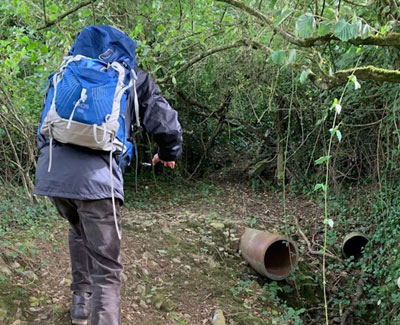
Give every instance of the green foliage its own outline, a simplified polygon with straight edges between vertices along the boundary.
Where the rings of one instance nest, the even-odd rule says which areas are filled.
[[[272,324],[278,324],[291,323],[299,325],[304,324],[304,323],[300,316],[306,311],[305,308],[299,308],[297,309],[287,305],[287,303],[285,299],[281,297],[283,292],[284,296],[285,295],[293,294],[293,288],[287,285],[281,286],[276,282],[272,282],[264,285],[264,291],[267,296],[272,299],[283,308],[284,312],[282,315],[273,317],[272,320]]]
[[[303,38],[307,38],[311,37],[314,33],[316,28],[316,22],[314,17],[311,13],[307,13],[302,15],[301,15],[296,22],[296,30],[299,36]]]
[[[271,59],[273,63],[281,65],[285,63],[286,59],[286,55],[285,51],[281,50],[279,50],[271,53]]]
[[[400,253],[397,247],[400,230],[398,220],[400,213],[398,208],[400,188],[399,184],[391,184],[390,187],[384,188],[382,192],[376,191],[369,192],[351,189],[346,193],[331,198],[332,202],[331,207],[333,213],[337,215],[336,224],[344,228],[334,230],[345,234],[356,229],[369,235],[370,240],[361,259],[357,261],[351,259],[345,262],[344,266],[337,263],[331,264],[331,270],[338,274],[347,274],[340,290],[330,296],[331,303],[337,308],[347,308],[352,303],[355,291],[360,290],[362,294],[355,312],[358,318],[367,319],[369,323],[378,324],[396,324],[399,320],[399,314],[396,308],[400,298],[397,285]],[[360,288],[360,276],[363,280]],[[334,236],[332,232],[329,236]]]
[[[333,22],[329,21],[323,21],[319,26],[317,32],[318,36],[323,36],[328,34],[332,32],[332,28],[334,24]]]
[[[277,27],[290,16],[293,12],[293,10],[291,9],[283,9],[280,13],[279,15],[274,22],[274,26]]]
[[[338,37],[340,40],[345,41],[356,38],[362,34],[364,38],[368,36],[368,29],[367,25],[362,26],[362,22],[359,20],[351,24],[346,21],[347,20],[341,19],[335,24],[333,31],[334,31],[334,35]]]
[[[16,188],[11,190],[5,184],[0,184],[0,192],[2,199],[0,206],[0,238],[9,232],[13,232],[19,230],[29,230],[35,232],[37,229],[52,225],[56,221],[57,212],[43,199],[36,205],[29,203],[25,193],[22,188]]]

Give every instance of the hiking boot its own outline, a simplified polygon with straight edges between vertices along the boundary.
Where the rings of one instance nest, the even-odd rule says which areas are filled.
[[[70,310],[70,315],[72,324],[79,325],[86,325],[91,312],[92,302],[92,297],[91,293],[86,292],[82,291],[78,291],[73,293],[73,298],[72,307]]]

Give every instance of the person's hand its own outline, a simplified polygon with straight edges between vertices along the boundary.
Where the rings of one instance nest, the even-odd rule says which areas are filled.
[[[175,167],[175,161],[166,161],[160,160],[158,154],[156,154],[153,156],[152,163],[154,167],[158,162],[160,162],[166,167],[170,167],[168,168],[174,169]]]

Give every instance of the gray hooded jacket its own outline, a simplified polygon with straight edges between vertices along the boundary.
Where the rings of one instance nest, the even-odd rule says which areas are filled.
[[[51,171],[47,172],[49,161],[49,139],[41,134],[38,139],[40,153],[37,165],[34,193],[38,195],[84,200],[111,198],[111,185],[109,165],[109,152],[98,151],[78,146],[53,142],[52,165]],[[154,135],[155,140],[159,147],[158,153],[161,160],[168,161],[175,161],[182,155],[182,132],[177,113],[161,95],[158,87],[147,73],[137,68],[135,70],[138,78],[137,83],[137,90],[141,123],[147,132]],[[118,167],[116,159],[113,160],[114,193],[116,198],[124,200],[122,171]],[[134,123],[133,104],[127,107],[128,123]]]

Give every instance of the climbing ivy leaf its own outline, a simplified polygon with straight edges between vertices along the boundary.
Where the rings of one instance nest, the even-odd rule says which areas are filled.
[[[82,15],[86,17],[90,15],[91,13],[91,9],[87,8],[83,8],[85,9],[81,10]]]
[[[48,53],[48,49],[46,45],[42,45],[40,48],[40,52],[43,54],[44,54]]]
[[[20,44],[25,44],[29,42],[29,37],[25,35],[22,37],[17,39],[17,42]]]
[[[308,38],[312,36],[315,30],[316,26],[316,24],[314,16],[310,13],[306,13],[306,14],[301,15],[296,22],[296,30],[298,35],[303,38]]]
[[[28,50],[35,50],[38,45],[38,42],[37,41],[33,41],[32,43],[31,41],[27,47]]]

